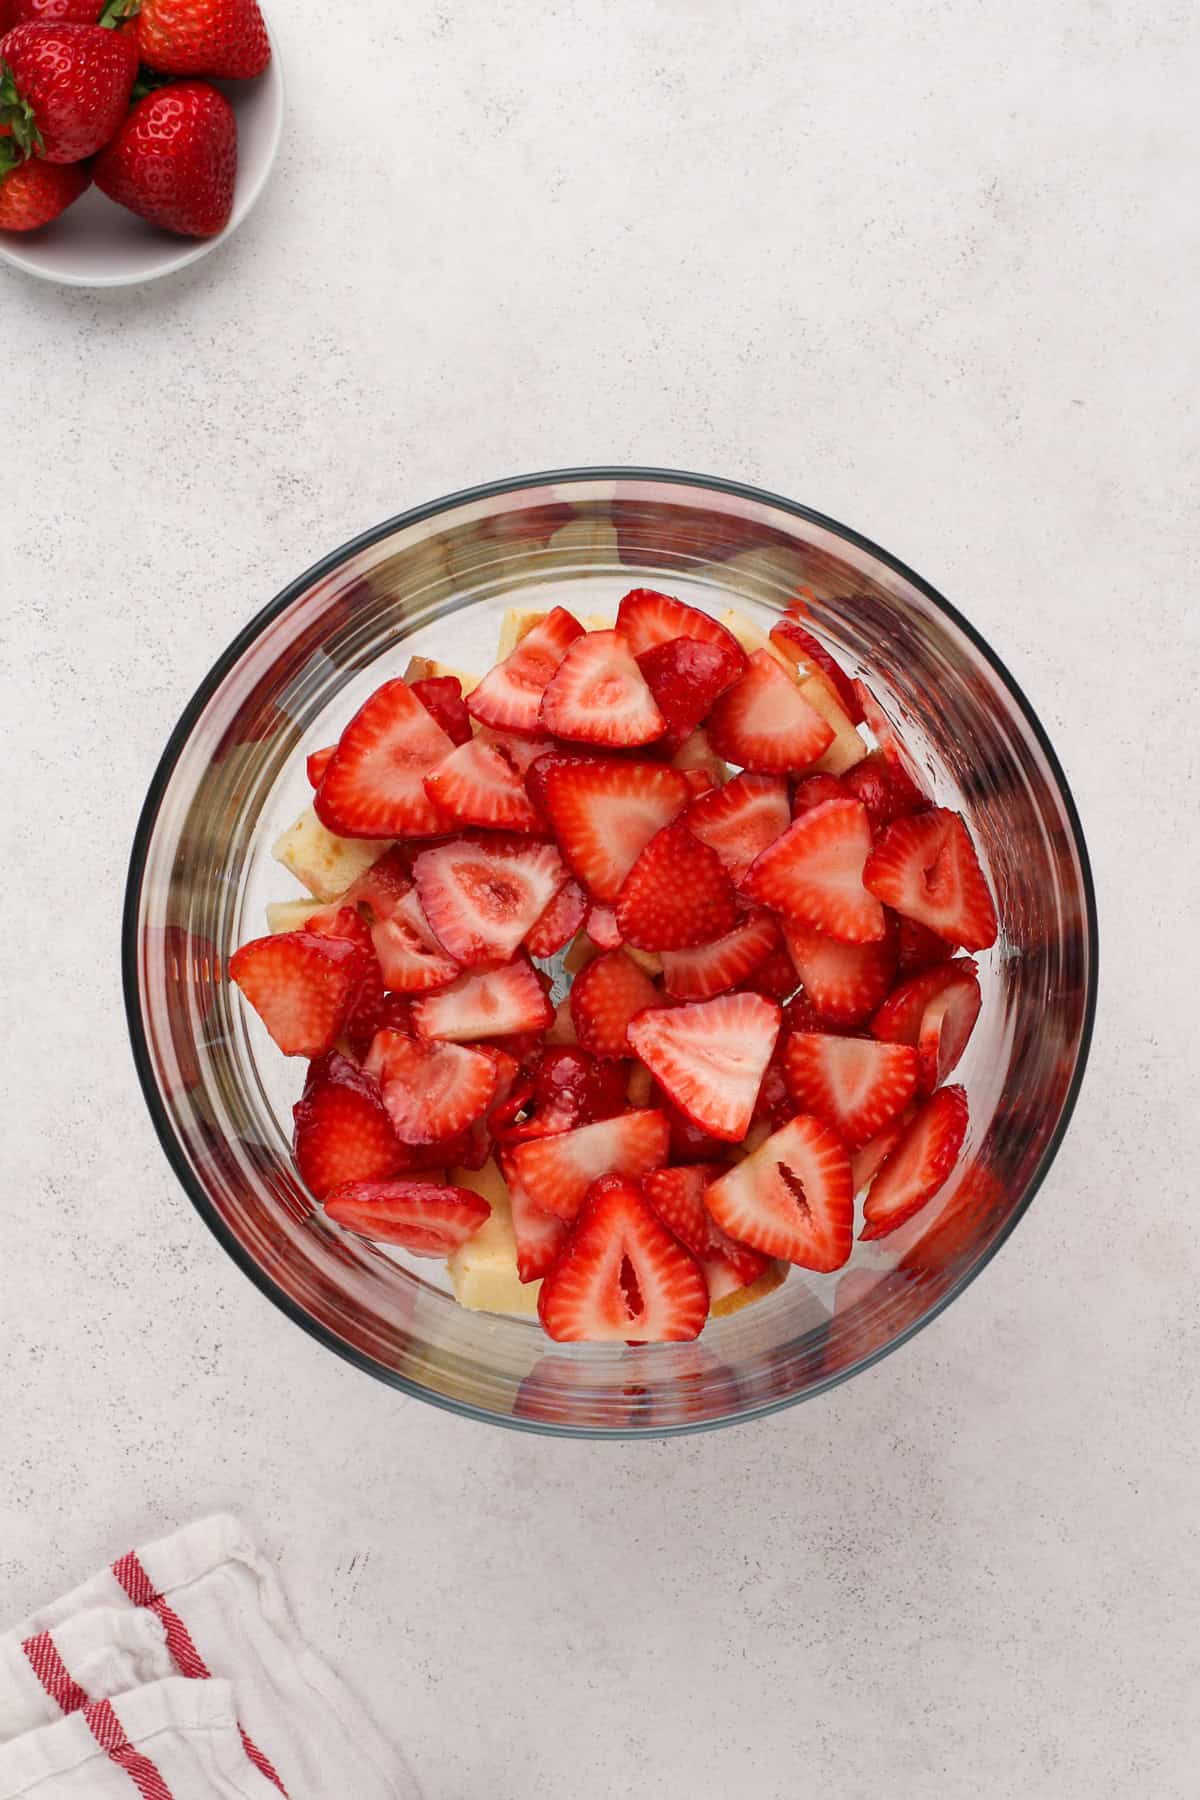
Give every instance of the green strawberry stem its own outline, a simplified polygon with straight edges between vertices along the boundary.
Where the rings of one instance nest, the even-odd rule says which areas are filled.
[[[11,138],[0,139],[0,182],[25,160]]]
[[[11,71],[7,64],[0,62],[0,126],[7,127],[11,135],[10,141],[21,152],[19,161],[43,149],[43,139],[30,106],[20,94]]]
[[[108,28],[113,28],[136,15],[141,10],[141,0],[108,0],[98,21],[98,25]]]
[[[131,95],[131,104],[135,104],[149,94],[172,84],[177,77],[156,71],[145,65],[141,65]]]

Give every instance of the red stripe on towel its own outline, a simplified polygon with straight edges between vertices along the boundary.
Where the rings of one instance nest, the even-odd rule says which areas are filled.
[[[83,1715],[96,1741],[114,1764],[127,1774],[144,1800],[173,1800],[172,1793],[157,1767],[130,1742],[111,1703],[105,1700],[85,1705]]]
[[[87,1706],[90,1697],[72,1678],[49,1632],[42,1632],[24,1641],[22,1648],[37,1678],[46,1692],[64,1714],[71,1714]]]
[[[199,1653],[184,1622],[155,1587],[135,1552],[129,1552],[112,1565],[112,1573],[134,1604],[153,1611],[163,1624],[168,1651],[181,1674],[192,1679],[210,1679],[210,1670]],[[243,1727],[238,1726],[247,1758],[286,1798],[287,1792],[278,1774],[267,1757],[251,1740]]]

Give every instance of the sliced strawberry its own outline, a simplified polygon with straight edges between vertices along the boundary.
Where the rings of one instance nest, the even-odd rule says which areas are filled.
[[[851,1154],[851,1168],[854,1191],[856,1195],[867,1186],[878,1169],[902,1137],[917,1109],[914,1103],[904,1109],[877,1134]]]
[[[802,1115],[790,1121],[706,1190],[705,1202],[724,1232],[770,1257],[779,1257],[811,1270],[830,1272],[843,1266],[852,1251],[853,1191],[849,1158],[837,1134],[816,1118]]]
[[[314,808],[322,824],[337,835],[354,838],[381,838],[434,834],[444,827],[425,791],[423,780],[451,751],[454,745],[403,680],[388,681],[366,701],[344,731],[314,799]]]
[[[897,944],[894,926],[875,943],[850,944],[791,921],[784,921],[784,935],[790,958],[812,1009],[819,1018],[835,1025],[852,1027],[864,1024],[891,990],[897,972]]]
[[[719,648],[732,660],[736,673],[746,666],[744,652],[728,629],[707,614],[673,597],[648,589],[634,589],[624,596],[618,609],[617,626],[627,639],[635,656],[639,657],[659,645],[681,638],[699,641]]]
[[[834,730],[800,693],[798,686],[768,651],[758,650],[750,657],[746,673],[717,699],[707,722],[707,734],[714,750],[726,760],[753,771],[782,774],[804,770],[816,761],[834,740]]]
[[[761,1080],[771,1057],[780,1028],[782,1014],[777,1004],[756,993],[739,993],[669,1009],[643,1012],[630,1023],[627,1036],[635,1051],[673,1101],[706,1132],[724,1141],[741,1142],[749,1128]]]
[[[375,1082],[346,1057],[334,1052],[311,1064],[302,1098],[294,1108],[294,1155],[302,1180],[318,1200],[348,1181],[386,1179],[406,1165],[406,1153],[396,1136]]]
[[[510,655],[488,673],[467,699],[467,710],[474,719],[495,729],[536,735],[540,732],[539,714],[543,693],[573,642],[583,634],[583,627],[564,609],[555,607],[526,634]]]
[[[648,1174],[643,1183],[645,1198],[659,1218],[697,1260],[705,1274],[711,1304],[760,1278],[769,1265],[769,1258],[731,1238],[716,1224],[703,1201],[706,1185],[726,1173],[723,1163],[659,1169]]]
[[[788,829],[791,818],[785,777],[744,772],[725,786],[693,800],[685,818],[691,832],[717,852],[734,883],[739,881],[760,853]]]
[[[729,1144],[705,1131],[676,1106],[662,1087],[655,1082],[652,1087],[650,1104],[663,1113],[669,1128],[669,1161],[674,1164],[700,1162],[717,1163],[730,1154]]]
[[[624,942],[614,907],[593,903],[588,909],[585,922],[585,929],[589,938],[600,950],[611,950],[620,948]]]
[[[346,891],[342,899],[344,904],[356,906],[363,910],[369,924],[388,917],[412,888],[411,873],[402,846],[393,846],[372,864]]]
[[[485,972],[469,971],[438,992],[413,1002],[412,1013],[418,1034],[425,1038],[467,1043],[482,1037],[497,1038],[513,1033],[545,1030],[555,1016],[537,973],[526,959],[518,957],[508,964]]]
[[[649,1343],[686,1340],[698,1337],[708,1315],[709,1297],[703,1270],[653,1213],[637,1183],[613,1174],[593,1183],[566,1248],[545,1278],[539,1298],[539,1315],[546,1333],[557,1341]]]
[[[398,1137],[406,1144],[423,1145],[454,1136],[484,1114],[495,1097],[499,1068],[491,1054],[451,1043],[426,1043],[393,1030],[384,1030],[374,1039],[364,1070],[378,1082],[385,1107]]]
[[[805,664],[811,672],[819,671],[829,680],[840,705],[853,725],[863,722],[862,705],[853,683],[846,675],[829,651],[791,615],[787,615],[770,630],[771,641],[797,665]]]
[[[310,753],[306,760],[306,776],[310,785],[314,790],[318,788],[338,746],[332,745]]]
[[[929,803],[925,796],[892,766],[880,751],[874,751],[841,777],[843,788],[865,806],[873,832],[877,833],[894,819],[926,808]]]
[[[587,907],[586,896],[577,882],[569,878],[526,935],[524,943],[531,956],[544,959],[552,958],[572,940],[583,923]]]
[[[624,636],[614,630],[588,632],[571,645],[543,694],[539,716],[543,728],[563,739],[612,748],[640,747],[662,737],[667,726]]]
[[[911,1101],[917,1088],[917,1056],[910,1046],[884,1043],[872,1039],[800,1032],[789,1037],[784,1049],[784,1073],[795,1110],[819,1117],[836,1130],[849,1151],[867,1143]]]
[[[410,1179],[386,1181],[361,1180],[345,1184],[329,1195],[325,1203],[327,1216],[350,1231],[374,1240],[399,1246],[415,1256],[445,1258],[466,1243],[486,1221],[492,1211],[487,1201],[471,1189]]]
[[[795,967],[786,949],[782,946],[769,954],[741,984],[748,990],[759,993],[781,1002],[788,1001],[795,994],[799,981]]]
[[[410,683],[413,693],[454,744],[461,745],[469,741],[472,735],[472,724],[462,693],[461,683],[455,676],[415,678]]]
[[[864,888],[863,869],[872,844],[865,810],[854,800],[830,800],[799,816],[784,834],[762,852],[742,879],[741,888],[752,898],[783,913],[786,918],[847,942],[878,941],[886,936],[886,920],[880,901]]]
[[[970,950],[988,949],[996,940],[998,927],[994,904],[965,823],[959,815],[938,807],[896,821],[884,830],[867,860],[863,878],[871,893],[903,915],[928,926],[939,935]]]
[[[666,1119],[656,1110],[642,1109],[520,1144],[510,1152],[516,1172],[535,1207],[569,1221],[576,1216],[589,1186],[601,1175],[615,1173],[637,1178],[666,1161],[669,1134]]]
[[[496,1068],[496,1087],[485,1113],[475,1119],[463,1135],[467,1140],[467,1147],[460,1159],[446,1163],[446,1167],[462,1166],[474,1170],[482,1168],[493,1153],[499,1120],[503,1117],[511,1098],[525,1089],[526,1078],[519,1062],[503,1048],[494,1043],[486,1044],[481,1040],[474,1047],[490,1056]]]
[[[631,1053],[627,1032],[630,1019],[648,1009],[665,1005],[664,998],[647,974],[620,948],[605,953],[588,963],[575,979],[570,995],[571,1015],[579,1043],[598,1057],[609,1059],[627,1058]]]
[[[554,846],[515,839],[464,836],[420,854],[414,865],[414,878],[425,916],[440,945],[462,965],[508,961],[567,879],[567,872]]]
[[[699,948],[663,952],[664,985],[667,993],[674,998],[688,1000],[708,999],[741,985],[780,944],[780,929],[771,913],[758,909],[748,914],[726,934]]]
[[[865,1204],[865,1223],[860,1238],[868,1240],[886,1236],[919,1211],[943,1186],[958,1160],[968,1125],[968,1101],[962,1087],[941,1088],[920,1108],[897,1145],[893,1148],[872,1180]]]
[[[569,1226],[561,1219],[534,1206],[514,1166],[511,1154],[501,1153],[500,1163],[508,1188],[516,1250],[518,1278],[523,1284],[537,1281],[547,1274],[561,1253],[569,1234]]]
[[[379,961],[373,945],[371,931],[358,909],[350,904],[338,907],[322,909],[309,918],[305,927],[307,932],[320,936],[347,941],[357,946],[362,955],[362,977],[357,997],[345,1021],[345,1033],[352,1040],[369,1042],[380,1025],[385,986]]]
[[[467,825],[527,832],[545,831],[545,823],[528,797],[522,772],[528,764],[513,747],[523,742],[518,737],[484,730],[454,750],[425,780],[426,792],[442,814],[460,826]],[[543,752],[551,746],[538,744],[535,749]]]
[[[676,821],[659,832],[642,851],[622,886],[616,908],[617,925],[624,941],[637,948],[649,950],[687,949],[707,943],[733,929],[739,915],[733,887],[717,853],[693,835],[682,821]]]
[[[930,966],[902,983],[876,1012],[871,1022],[872,1035],[881,1041],[916,1046],[919,1062],[919,1080],[922,1092],[930,1092],[954,1069],[969,1039],[981,1007],[981,992],[974,960],[963,958]]]
[[[430,930],[415,888],[411,887],[392,905],[388,914],[372,926],[371,935],[386,988],[400,994],[426,992],[443,987],[459,975],[459,965],[447,955]]]
[[[366,956],[358,946],[342,937],[326,937],[305,931],[275,934],[246,944],[233,955],[228,966],[229,975],[262,1020],[282,1054],[316,1058],[329,1051],[345,1025],[369,972]]]
[[[675,749],[684,743],[707,716],[717,697],[739,677],[746,665],[745,655],[731,638],[729,646],[682,636],[659,643],[637,657],[638,666],[667,725],[667,736]]]
[[[598,1061],[591,1053],[577,1045],[552,1046],[544,1051],[531,1078],[515,1090],[502,1115],[496,1113],[496,1135],[501,1142],[510,1143],[561,1132],[624,1112],[626,1099],[625,1065],[614,1061]]]
[[[691,792],[682,774],[666,766],[643,761],[550,757],[541,759],[530,772],[531,793],[549,817],[563,857],[594,899],[607,904],[615,902],[625,879],[643,847],[687,805]]]
[[[955,946],[919,922],[909,919],[899,919],[898,972],[902,979],[924,969],[948,960],[954,955]]]
[[[875,739],[892,775],[896,800],[900,802],[899,810],[910,813],[928,805],[930,800],[917,764],[869,688],[857,678],[853,685],[861,707],[864,721]]]
[[[829,799],[843,799],[847,797],[848,791],[841,778],[827,773],[818,773],[805,778],[796,785],[792,801],[792,814],[796,817]]]

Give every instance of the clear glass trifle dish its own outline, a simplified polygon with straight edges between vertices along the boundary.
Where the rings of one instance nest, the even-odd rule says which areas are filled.
[[[173,734],[151,785],[134,843],[123,928],[126,1003],[138,1072],[161,1143],[189,1198],[236,1262],[288,1316],[349,1361],[406,1392],[467,1415],[525,1429],[592,1435],[660,1434],[738,1422],[821,1392],[903,1342],[965,1288],[1004,1240],[1045,1178],[1070,1119],[1086,1062],[1095,1003],[1098,930],[1086,844],[1066,780],[1042,727],[1002,662],[955,609],[885,551],[801,506],[733,483],[662,471],[599,469],[523,477],[452,496],[377,527],[300,577],[249,624],[206,678]],[[953,1078],[969,1099],[969,1129],[953,1173],[926,1206],[884,1237],[861,1237],[861,1199],[848,1261],[826,1274],[798,1266],[754,1304],[710,1319],[694,1342],[553,1343],[535,1318],[472,1310],[457,1303],[443,1265],[373,1242],[333,1222],[303,1183],[293,1157],[293,1111],[304,1083],[304,1063],[281,1056],[228,975],[233,953],[265,932],[267,907],[303,893],[271,851],[314,798],[305,759],[332,744],[372,692],[420,659],[481,675],[493,666],[506,613],[564,608],[581,621],[610,621],[630,589],[660,590],[718,619],[734,610],[752,642],[801,601],[804,626],[874,698],[866,741],[880,743],[894,729],[930,799],[965,819],[997,907],[997,941],[975,957],[983,1006]],[[559,958],[552,967],[557,1001],[572,979]]]

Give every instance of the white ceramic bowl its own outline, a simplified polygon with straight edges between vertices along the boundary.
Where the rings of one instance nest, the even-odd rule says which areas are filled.
[[[174,236],[148,224],[92,187],[61,218],[41,230],[27,234],[0,233],[0,260],[42,280],[75,287],[110,288],[134,285],[162,278],[190,265],[224,244],[252,210],[266,185],[278,151],[284,118],[284,85],[277,38],[268,25],[273,54],[266,73],[255,81],[214,83],[229,97],[238,121],[239,160],[233,211],[227,228],[215,238],[193,239]]]

